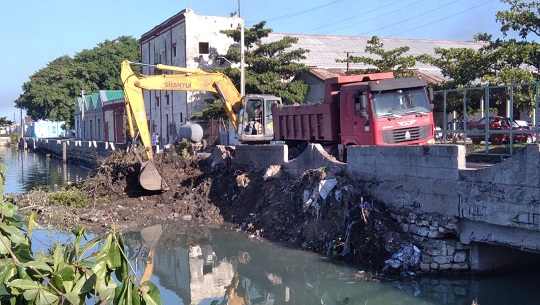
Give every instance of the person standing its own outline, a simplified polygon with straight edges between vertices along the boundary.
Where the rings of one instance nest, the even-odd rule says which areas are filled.
[[[155,132],[152,132],[151,137],[151,141],[152,151],[155,152],[156,152],[157,142],[157,136]]]

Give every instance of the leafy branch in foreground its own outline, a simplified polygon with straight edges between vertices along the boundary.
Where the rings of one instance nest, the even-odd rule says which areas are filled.
[[[126,255],[123,236],[112,227],[107,235],[93,238],[88,241],[85,228],[79,227],[72,230],[75,240],[74,244],[66,246],[56,243],[48,254],[33,254],[31,244],[32,231],[37,224],[33,214],[29,217],[28,225],[24,228],[22,218],[17,213],[17,207],[0,197],[0,304],[85,304],[85,299],[96,298],[96,304],[161,304],[161,296],[158,288],[150,282],[139,283]],[[3,195],[3,182],[0,190]]]

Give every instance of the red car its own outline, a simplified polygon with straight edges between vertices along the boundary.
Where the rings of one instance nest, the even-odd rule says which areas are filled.
[[[498,116],[489,116],[489,130],[510,130],[511,126],[517,132],[525,130],[530,130],[530,126],[523,126],[519,124],[514,120],[506,117]],[[486,139],[484,134],[485,126],[485,122],[486,118],[485,117],[479,120],[471,122],[467,127],[468,134],[467,135],[471,140],[473,144],[479,144]],[[488,141],[496,145],[510,142],[510,133],[490,133]],[[515,133],[513,137],[514,142],[523,142],[530,143],[534,142],[536,137],[533,133]]]

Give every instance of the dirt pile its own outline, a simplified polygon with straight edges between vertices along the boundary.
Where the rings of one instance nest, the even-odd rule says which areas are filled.
[[[337,258],[363,265],[371,265],[381,269],[392,255],[411,245],[411,241],[402,232],[386,213],[383,205],[363,198],[361,190],[338,169],[324,168],[307,171],[299,177],[292,177],[275,165],[265,170],[243,172],[233,169],[227,161],[212,165],[207,159],[184,157],[173,150],[156,155],[154,162],[163,179],[168,183],[170,190],[162,193],[147,192],[138,185],[139,164],[133,154],[117,151],[104,160],[93,175],[77,186],[92,202],[84,208],[70,208],[48,205],[43,194],[21,196],[15,200],[25,213],[32,210],[37,211],[42,221],[54,225],[84,225],[96,231],[114,222],[116,227],[126,231],[168,221],[181,221],[190,224],[218,225],[225,221],[233,223],[253,237],[257,236],[284,242],[331,257]],[[414,268],[413,264],[398,264],[397,271]]]

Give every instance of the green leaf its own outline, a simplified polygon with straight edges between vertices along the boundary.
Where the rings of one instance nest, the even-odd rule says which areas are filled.
[[[139,290],[137,289],[132,289],[132,305],[140,305],[141,303],[141,298],[139,294]]]
[[[42,272],[43,273],[52,273],[53,271],[53,269],[47,264],[41,261],[30,261],[23,264],[22,265],[27,268],[34,268]]]
[[[107,262],[109,268],[113,270],[117,268],[122,266],[122,259],[120,250],[117,244],[118,243],[112,243],[109,250]]]
[[[64,283],[61,277],[57,275],[53,275],[50,279],[51,284],[56,288],[61,291],[65,290],[64,289]]]
[[[125,281],[123,281],[120,285],[115,288],[114,300],[114,304],[130,304],[126,302],[125,303],[126,294],[128,290],[128,283]]]
[[[142,292],[142,297],[146,304],[149,305],[158,305],[159,303],[155,300],[148,294],[144,292]]]
[[[16,207],[11,204],[7,204],[9,203],[2,202],[2,203],[0,206],[0,214],[1,214],[5,217],[10,218],[14,216],[16,211]]]
[[[9,237],[12,242],[18,244],[22,243],[26,243],[27,240],[19,229],[13,226],[8,225],[5,223],[0,223],[0,229],[5,235]]]
[[[29,261],[33,261],[34,259],[30,245],[26,244],[18,244],[13,251],[16,256],[21,263],[25,263]],[[46,257],[41,260],[46,261]]]
[[[15,279],[8,283],[8,287],[13,288],[17,288],[22,290],[37,289],[41,286],[40,284],[34,281],[27,279]]]
[[[24,291],[23,296],[27,301],[31,301],[35,299],[39,291],[39,289],[28,289]]]
[[[65,294],[64,295],[70,303],[74,305],[81,304],[84,302],[81,302],[81,297],[77,294],[73,292],[69,292]]]
[[[73,281],[75,278],[75,272],[73,268],[74,267],[68,266],[60,270],[56,273],[57,275],[61,276],[64,281]]]
[[[25,234],[29,237],[31,237],[33,229],[37,226],[37,222],[35,221],[36,213],[34,212],[33,211],[29,217],[29,218],[27,226],[27,234]]]
[[[60,265],[63,261],[63,251],[60,245],[61,244],[55,244],[54,249],[53,257],[54,261],[54,265],[53,266],[54,270],[58,270],[60,267]]]
[[[63,281],[64,290],[67,292],[72,292],[74,286],[74,282],[72,281]]]
[[[150,287],[150,291],[147,294],[147,296],[151,299],[153,303],[148,303],[148,300],[144,297],[144,295],[147,293],[143,293],[143,299],[147,302],[147,304],[153,304],[162,305],[160,292],[157,286],[151,282],[149,281],[147,281],[145,285]]]
[[[53,304],[59,300],[59,297],[56,295],[46,290],[42,289],[41,290],[36,299],[35,305],[48,305]]]
[[[127,283],[127,291],[125,296],[126,298],[126,304],[131,304],[133,303],[132,296],[133,290],[139,290],[137,289],[133,289],[134,284],[128,279],[124,281]]]
[[[11,241],[5,236],[1,233],[0,234],[0,254],[5,255],[9,254],[10,253],[9,251],[11,248]]]
[[[22,267],[21,265],[17,265],[16,267],[17,271],[17,275],[19,279],[32,280],[33,280],[27,272],[27,269]]]
[[[0,284],[0,301],[2,301],[5,299],[9,299],[13,298],[13,294],[9,291],[8,290],[8,286],[7,288],[6,284]],[[4,304],[3,302],[2,304]]]
[[[120,259],[121,261],[121,265],[117,268],[115,270],[115,275],[120,281],[129,275],[129,263],[124,255],[122,255]],[[117,238],[118,244],[118,248],[125,253],[125,248],[124,239],[123,237],[120,233]]]
[[[79,255],[80,258],[83,258],[86,252],[92,248],[101,241],[101,237],[96,237],[86,243],[83,248],[80,254]]]
[[[0,283],[4,283],[9,281],[14,276],[17,274],[17,270],[15,265],[13,259],[9,258],[5,259],[2,259],[0,263]]]

